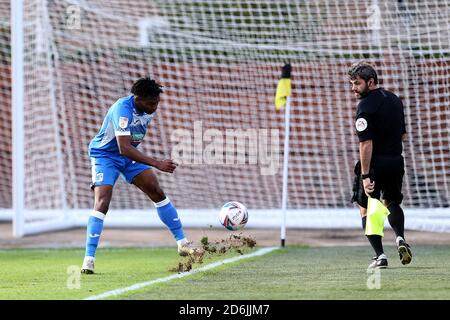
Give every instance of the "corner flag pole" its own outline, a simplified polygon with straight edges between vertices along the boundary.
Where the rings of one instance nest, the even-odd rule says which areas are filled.
[[[282,200],[282,214],[281,237],[281,246],[283,247],[285,246],[286,230],[286,213],[287,207],[288,185],[288,174],[289,152],[289,148],[290,126],[290,106],[291,98],[289,95],[287,98],[285,112],[285,131],[284,148],[283,171],[283,177]]]
[[[279,110],[285,106],[285,128],[284,149],[283,172],[282,204],[282,212],[281,235],[281,246],[285,247],[286,229],[286,214],[288,194],[288,173],[289,151],[290,123],[291,84],[291,72],[292,66],[288,63],[283,66],[281,78],[278,83],[275,99],[276,110]]]

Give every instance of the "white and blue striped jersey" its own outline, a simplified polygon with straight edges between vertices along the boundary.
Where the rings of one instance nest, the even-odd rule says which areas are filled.
[[[110,107],[104,120],[100,130],[97,134],[91,141],[89,145],[89,156],[94,157],[108,156],[120,154],[116,137],[127,135],[131,136],[131,142],[134,147],[137,147],[144,137],[147,131],[148,124],[154,116],[154,114],[148,114],[144,112],[140,113],[136,110],[133,94],[119,99]]]

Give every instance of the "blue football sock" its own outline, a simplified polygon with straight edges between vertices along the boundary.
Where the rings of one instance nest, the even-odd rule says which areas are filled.
[[[172,233],[174,237],[177,241],[182,240],[185,238],[183,227],[179,218],[177,211],[168,198],[158,203],[154,203],[158,213],[159,217],[163,223],[167,226]]]
[[[103,225],[105,214],[98,211],[92,211],[91,215],[89,218],[87,226],[86,245],[86,249],[85,256],[95,257],[96,251],[100,238],[101,233],[103,229]]]

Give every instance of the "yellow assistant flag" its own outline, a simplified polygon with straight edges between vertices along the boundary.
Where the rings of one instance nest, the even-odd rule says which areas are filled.
[[[377,235],[384,236],[384,225],[385,219],[390,212],[378,199],[372,198],[369,196],[368,198],[367,215],[365,235]]]
[[[288,63],[283,66],[282,70],[282,74],[277,86],[275,101],[276,110],[280,110],[282,108],[286,105],[287,97],[291,95],[291,65]]]

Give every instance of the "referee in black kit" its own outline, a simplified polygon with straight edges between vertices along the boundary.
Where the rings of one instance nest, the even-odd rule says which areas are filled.
[[[389,210],[388,220],[396,236],[396,242],[401,263],[405,265],[410,263],[412,259],[411,247],[405,242],[404,231],[404,213],[400,206],[403,196],[401,191],[404,172],[404,162],[402,154],[402,140],[406,134],[403,105],[400,99],[394,94],[378,86],[377,73],[369,63],[359,62],[351,67],[348,73],[354,94],[360,101],[357,107],[355,122],[356,131],[360,142],[359,147],[360,158],[355,167],[355,176],[352,201],[359,205],[363,228],[365,230],[366,221],[368,194],[373,198],[383,198],[384,204]],[[383,250],[382,239],[381,235],[369,235],[367,237],[376,254],[368,268],[386,268],[388,264],[386,255]]]

